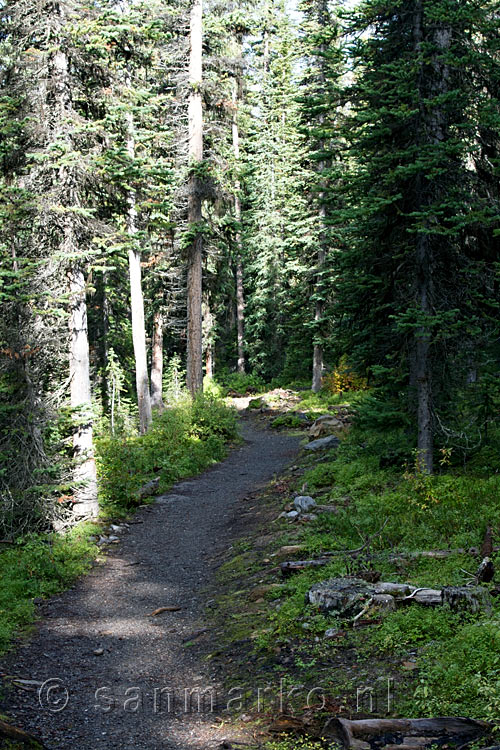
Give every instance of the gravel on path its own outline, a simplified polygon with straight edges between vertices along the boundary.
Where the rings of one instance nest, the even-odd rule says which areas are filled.
[[[105,563],[96,565],[90,574],[81,578],[73,589],[41,605],[42,618],[33,637],[3,659],[0,670],[6,674],[43,683],[42,690],[2,689],[0,711],[9,715],[15,724],[41,737],[49,750],[208,750],[219,746],[225,732],[217,728],[217,713],[210,711],[211,696],[216,694],[219,709],[222,704],[207,661],[201,661],[188,644],[199,638],[210,639],[210,623],[204,619],[205,606],[216,586],[216,559],[241,533],[240,517],[246,495],[264,485],[292,461],[299,448],[299,437],[265,430],[249,417],[241,422],[244,444],[232,451],[228,458],[198,478],[180,482],[153,505],[139,510],[119,545],[111,546]],[[182,607],[178,610],[150,616],[158,607]],[[199,712],[197,688],[202,696]]]

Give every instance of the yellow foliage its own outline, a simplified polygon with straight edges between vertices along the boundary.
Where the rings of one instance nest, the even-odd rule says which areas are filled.
[[[341,358],[337,367],[334,371],[325,375],[322,380],[322,385],[323,389],[331,393],[339,393],[347,391],[359,391],[367,389],[367,380],[353,371],[349,366],[347,360],[347,355],[343,355]]]

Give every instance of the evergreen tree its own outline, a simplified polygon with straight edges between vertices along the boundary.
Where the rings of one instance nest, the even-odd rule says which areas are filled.
[[[433,471],[433,440],[440,409],[448,409],[453,376],[471,329],[470,311],[475,297],[477,274],[491,276],[498,212],[491,194],[488,198],[478,162],[484,163],[484,148],[495,149],[488,134],[498,109],[498,59],[492,46],[498,23],[494,4],[451,0],[418,0],[408,3],[369,1],[361,5],[351,31],[357,39],[353,51],[359,73],[352,92],[355,107],[346,132],[357,167],[352,179],[349,239],[340,258],[339,312],[343,317],[348,346],[365,365],[408,384],[411,412],[417,417],[419,462],[423,471]],[[496,150],[486,172],[496,171]]]

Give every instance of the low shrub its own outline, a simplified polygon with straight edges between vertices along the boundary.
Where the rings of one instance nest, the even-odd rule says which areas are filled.
[[[212,395],[202,395],[193,400],[187,399],[155,416],[152,427],[145,435],[107,436],[98,440],[96,444],[101,506],[104,511],[113,512],[130,509],[138,503],[137,491],[145,482],[155,476],[160,476],[160,489],[164,492],[175,480],[198,473],[224,457],[227,441],[235,438],[237,434],[236,412]]]
[[[93,523],[81,524],[65,534],[33,535],[20,539],[10,548],[0,554],[0,579],[2,583],[0,590],[0,654],[6,650],[14,634],[27,628],[35,618],[35,599],[55,594],[67,587],[71,582],[88,569],[98,550],[91,538],[98,529]]]

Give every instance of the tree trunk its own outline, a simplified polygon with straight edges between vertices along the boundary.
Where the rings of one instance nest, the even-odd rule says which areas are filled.
[[[76,484],[75,499],[75,511],[78,516],[96,516],[98,512],[96,467],[93,455],[93,434],[88,334],[85,277],[80,264],[73,262],[68,273],[70,292],[70,316],[69,320],[70,338],[70,384],[71,406],[74,411],[74,421],[73,444],[75,464],[74,479]],[[68,223],[65,240],[67,252],[69,245],[73,245],[71,228]]]
[[[206,376],[212,380],[214,373],[214,356],[213,345],[210,341],[206,349]]]
[[[417,421],[418,427],[417,460],[420,471],[431,474],[433,470],[433,440],[432,417],[432,377],[430,343],[431,334],[427,326],[423,325],[416,330],[416,340],[415,344],[416,356],[415,360],[417,387]],[[430,315],[430,310],[429,298],[430,294],[430,265],[431,261],[428,235],[421,234],[417,235],[417,296],[421,315]]]
[[[317,394],[320,390],[322,385],[322,378],[324,365],[323,352],[323,345],[316,340],[313,352],[313,364],[312,391]],[[317,299],[315,309],[315,321],[318,327],[323,316],[324,308],[324,301]],[[326,254],[323,248],[320,248],[318,255],[318,270],[320,273],[326,259]],[[325,210],[322,206],[320,212],[320,220],[324,223]],[[318,273],[317,291],[318,293],[321,282]],[[318,330],[315,335],[321,335]]]
[[[151,405],[147,364],[146,334],[144,312],[144,304],[142,288],[140,251],[137,245],[137,216],[135,191],[131,189],[127,197],[127,229],[130,244],[128,252],[131,308],[132,333],[135,364],[136,384],[140,431],[142,435],[149,429],[152,419]],[[127,152],[132,161],[135,157],[135,144],[133,114],[127,113],[126,119],[127,127]],[[128,79],[127,84],[130,88],[130,80]]]
[[[420,141],[426,145],[430,144],[437,148],[447,139],[447,115],[443,98],[449,89],[449,68],[443,56],[451,42],[451,29],[446,26],[436,26],[432,31],[434,51],[430,70],[426,71],[421,67],[419,79]],[[433,472],[432,369],[431,347],[432,331],[428,324],[423,323],[415,329],[415,370],[417,387],[418,457],[419,470],[429,474]],[[421,318],[424,320],[432,314],[433,266],[433,235],[428,231],[436,221],[435,216],[429,216],[425,221],[425,227],[416,233],[416,296]],[[428,211],[436,198],[437,187],[420,176],[417,182],[417,208],[421,211]],[[414,25],[414,38],[415,50],[419,56],[422,51],[424,37],[423,22],[424,17],[422,0],[417,1]]]
[[[237,363],[237,371],[243,375],[245,371],[244,315],[245,307],[243,277],[242,248],[240,222],[241,224],[241,200],[240,195],[241,185],[239,177],[239,163],[240,157],[238,115],[239,92],[241,87],[240,79],[236,79],[233,95],[233,114],[232,127],[233,149],[236,177],[234,183],[234,204],[235,218],[238,224],[238,229],[236,235],[236,246],[237,250],[236,259],[236,307],[237,329],[237,350],[238,354]]]
[[[82,260],[78,259],[79,252],[75,235],[73,209],[78,204],[74,176],[67,166],[60,166],[57,178],[65,210],[61,242],[62,257],[70,259],[68,274],[70,308],[69,331],[70,404],[73,411],[73,441],[75,496],[74,512],[78,516],[97,516],[98,510],[96,467],[93,452],[93,419],[91,397],[90,366],[85,279]],[[57,48],[49,61],[49,73],[51,77],[54,100],[52,138],[63,139],[67,142],[68,148],[72,147],[68,122],[73,115],[68,58],[63,49]],[[62,29],[63,15],[60,5],[54,8]]]
[[[157,311],[154,315],[153,326],[152,354],[151,375],[151,406],[160,410],[164,408],[162,393],[163,369],[163,317],[161,312]]]
[[[201,191],[196,169],[203,160],[203,117],[201,88],[202,78],[202,35],[203,31],[202,18],[202,0],[193,0],[190,21],[190,50],[189,73],[190,92],[188,117],[189,121],[189,161],[191,170],[188,189],[188,226],[193,235],[193,239],[188,249],[187,270],[187,386],[193,396],[203,389],[202,338],[202,267],[203,243],[201,231],[202,213]]]
[[[322,341],[323,327],[321,323],[324,312],[324,301],[320,298],[322,290],[323,280],[322,274],[326,259],[326,246],[327,242],[325,228],[326,217],[325,196],[325,181],[323,175],[325,168],[325,163],[322,159],[318,165],[318,170],[321,188],[318,198],[319,202],[319,243],[317,259],[316,292],[317,298],[315,306],[315,338],[313,354],[312,392],[317,393],[321,390],[324,364],[324,354]],[[326,87],[326,77],[324,67],[325,44],[320,44],[317,61],[319,66],[319,83],[324,91]],[[320,2],[318,9],[318,22],[322,27],[326,24],[327,11],[326,2]],[[319,140],[319,148],[323,153],[325,149],[325,141]],[[320,114],[318,119],[320,126],[324,126],[324,115]]]

